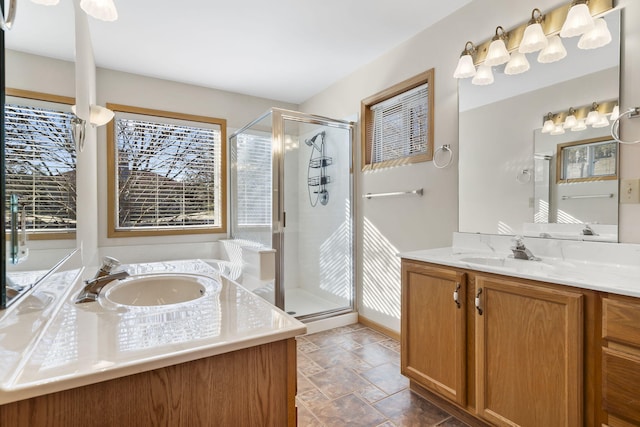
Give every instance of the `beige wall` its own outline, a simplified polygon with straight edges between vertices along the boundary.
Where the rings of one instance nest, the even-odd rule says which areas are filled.
[[[358,267],[359,306],[360,314],[395,330],[399,330],[400,275],[395,252],[450,245],[452,232],[458,230],[458,159],[447,169],[436,169],[431,162],[364,174],[357,172],[358,191],[356,199],[359,220]],[[550,9],[567,2],[555,0],[540,0],[534,3],[505,0],[475,0],[457,12],[331,86],[302,104],[301,110],[336,117],[343,117],[359,111],[359,104],[362,99],[430,68],[435,68],[435,147],[450,143],[456,155],[458,151],[458,122],[457,81],[451,77],[459,55],[468,39],[478,43],[489,38],[498,24],[508,28],[527,21],[533,7]],[[640,85],[632,71],[640,68],[640,22],[629,17],[640,17],[640,1],[624,0],[620,4],[626,6],[623,28],[622,106],[640,105]],[[620,239],[624,242],[640,242],[640,205],[622,205],[620,211]],[[640,177],[640,144],[621,148],[621,177]],[[426,191],[423,197],[370,200],[362,200],[360,195],[369,192],[403,191],[421,187]],[[640,140],[640,119],[623,124],[623,136]]]

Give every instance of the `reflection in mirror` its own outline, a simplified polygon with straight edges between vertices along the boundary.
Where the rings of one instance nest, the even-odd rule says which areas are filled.
[[[2,177],[7,186],[4,198],[4,219],[3,247],[6,251],[3,284],[0,290],[0,307],[7,306],[41,280],[76,248],[75,233],[75,195],[61,190],[70,185],[75,186],[75,172],[63,165],[75,160],[75,152],[50,144],[65,139],[66,130],[54,125],[60,114],[68,114],[73,98],[57,97],[55,105],[28,94],[31,90],[44,90],[52,94],[73,85],[73,66],[69,67],[69,73],[61,72],[62,66],[49,67],[49,59],[25,53],[43,50],[54,56],[69,58],[73,56],[73,28],[58,29],[68,36],[58,38],[69,41],[62,46],[51,46],[52,38],[42,38],[42,34],[56,21],[57,14],[73,13],[72,1],[57,8],[49,8],[30,2],[22,2],[16,16],[16,23],[10,32],[4,33],[5,41],[3,48],[4,61],[2,81],[4,86],[20,88],[19,94],[8,89],[3,125],[6,129],[5,154],[5,165],[2,169]],[[9,206],[12,195],[17,201],[13,215]],[[14,223],[14,243],[11,242],[11,218]]]
[[[577,48],[578,38],[562,39],[568,55],[558,62],[543,64],[537,62],[537,53],[527,54],[531,69],[520,75],[504,75],[504,66],[493,67],[495,83],[487,86],[472,85],[471,79],[459,79],[459,231],[494,234],[526,234],[538,236],[585,239],[585,225],[602,229],[597,239],[617,241],[617,191],[605,191],[601,194],[615,193],[613,197],[595,203],[607,212],[569,212],[580,224],[566,225],[570,229],[557,231],[559,216],[550,212],[546,216],[538,209],[543,196],[534,193],[543,177],[536,175],[539,168],[546,177],[551,166],[534,159],[534,140],[538,140],[545,117],[549,112],[569,114],[570,107],[590,106],[594,102],[618,100],[619,94],[620,20],[620,11],[616,10],[604,16],[613,38],[611,43],[598,49],[586,50]],[[580,131],[567,129],[563,136],[544,134],[545,138],[556,138],[553,147],[535,157],[556,156],[557,144],[591,139],[607,135],[611,126],[596,129],[588,125],[586,130]],[[579,187],[577,183],[556,184],[554,189],[549,182],[549,192],[558,192]],[[555,209],[570,209],[568,205],[586,202],[580,199],[568,199],[561,205],[556,204]],[[606,184],[617,187],[617,180],[611,178]],[[544,218],[556,224],[540,224]]]

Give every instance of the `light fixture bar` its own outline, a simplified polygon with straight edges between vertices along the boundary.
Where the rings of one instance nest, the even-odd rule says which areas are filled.
[[[555,124],[560,124],[564,123],[571,110],[577,120],[586,118],[588,114],[592,109],[593,103],[590,104],[578,107],[567,108],[567,110],[554,113],[548,113],[543,116],[543,123],[551,117]],[[616,99],[605,101],[597,102],[597,111],[602,115],[607,114],[611,114],[614,109],[614,107],[618,105],[618,100]]]
[[[554,34],[559,33],[565,21],[572,3],[570,1],[562,6],[544,13],[544,19],[541,23],[544,33],[548,36]],[[522,40],[525,30],[528,25],[528,21],[515,28],[507,31],[510,37],[506,41],[507,51],[512,52],[518,48]],[[588,5],[591,15],[595,18],[614,8],[613,4],[614,0],[589,0]],[[477,46],[477,52],[474,58],[474,64],[478,65],[484,61],[492,40],[490,39]]]

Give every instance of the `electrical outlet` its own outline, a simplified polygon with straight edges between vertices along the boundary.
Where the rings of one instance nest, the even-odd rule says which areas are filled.
[[[620,203],[632,204],[636,204],[640,203],[640,179],[624,179],[621,181],[620,196]]]

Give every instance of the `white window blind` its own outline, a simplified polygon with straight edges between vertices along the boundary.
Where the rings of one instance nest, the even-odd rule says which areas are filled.
[[[205,127],[195,123],[187,125],[132,118],[116,113],[116,162],[118,170],[116,176],[118,193],[117,202],[117,230],[204,228],[221,225],[221,164],[222,154],[221,133],[219,126]]]
[[[50,108],[20,105],[10,103],[5,105],[5,178],[7,199],[12,194],[17,194],[20,210],[26,212],[26,227],[28,233],[74,232],[76,223],[76,155],[71,133],[71,112],[60,111],[69,107],[61,105]]]
[[[371,110],[373,114],[372,154],[372,163],[377,163],[426,154],[428,149],[428,83],[422,85],[371,106]]]
[[[238,227],[252,227],[271,226],[272,214],[271,202],[272,198],[272,164],[271,141],[269,137],[247,134],[239,134],[237,138],[236,150],[237,178],[237,196],[236,205]]]

